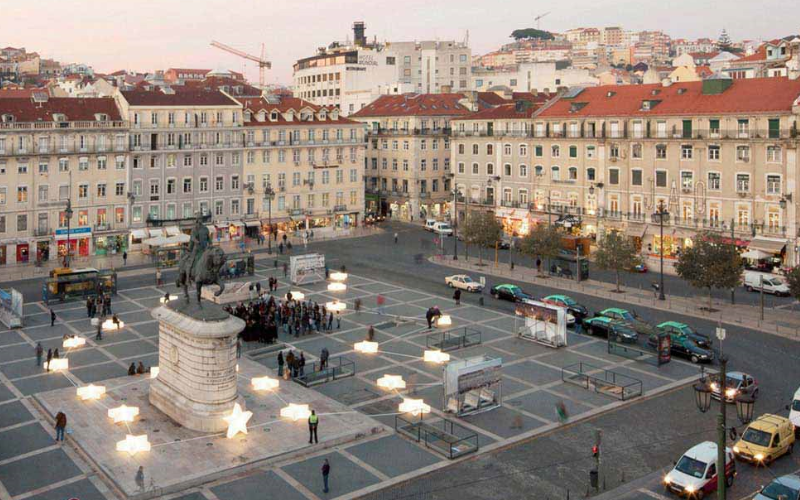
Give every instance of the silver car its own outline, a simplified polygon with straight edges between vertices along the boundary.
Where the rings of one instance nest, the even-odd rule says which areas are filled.
[[[767,486],[762,488],[760,492],[755,496],[753,500],[800,500],[800,478],[796,475],[785,475],[776,479]]]

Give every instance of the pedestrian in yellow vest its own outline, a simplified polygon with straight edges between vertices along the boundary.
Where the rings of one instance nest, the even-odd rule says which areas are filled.
[[[309,431],[309,443],[318,443],[318,438],[317,431],[318,423],[319,419],[314,410],[312,410],[310,415],[308,419]]]

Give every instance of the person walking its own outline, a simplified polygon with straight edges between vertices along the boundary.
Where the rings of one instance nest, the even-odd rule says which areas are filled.
[[[46,364],[46,369],[49,373],[50,369],[50,363],[53,357],[52,349],[49,348],[47,353]]]
[[[37,342],[37,345],[35,350],[36,356],[36,362],[37,366],[41,366],[43,354],[44,352],[41,342]]]
[[[283,254],[284,248],[284,247],[283,243],[280,243],[278,247],[280,255],[281,254]]]
[[[92,313],[92,309],[93,301],[92,297],[88,297],[86,301],[87,317],[91,319]]]
[[[328,459],[325,459],[321,469],[323,480],[324,487],[323,492],[328,494],[329,490],[329,476],[331,468]]]
[[[159,267],[156,271],[156,286],[161,286],[162,273],[160,268]]]
[[[139,467],[136,474],[135,479],[136,484],[139,489],[140,493],[145,491],[145,479],[144,475],[143,466],[139,466]]]
[[[383,315],[384,314],[384,310],[385,298],[383,295],[379,294],[376,296],[377,311],[379,315]]]
[[[242,351],[242,347],[241,338],[237,336],[236,345],[236,355],[237,359],[241,358]]]
[[[288,264],[286,263],[284,263],[283,266],[284,277],[287,278],[288,276]]]
[[[278,368],[278,376],[281,377],[283,376],[284,364],[284,360],[282,351],[279,351],[277,360]]]
[[[295,357],[293,351],[290,350],[288,354],[286,356],[286,364],[287,372],[289,373],[290,377],[296,375],[294,374],[295,366]]]
[[[371,342],[374,341],[375,332],[374,327],[373,325],[370,325],[368,330],[367,337],[367,341]]]
[[[51,327],[53,327],[56,320],[56,313],[51,309],[50,308],[50,313]]]
[[[298,373],[299,377],[303,377],[304,375],[304,369],[306,362],[303,351],[302,353],[301,351],[300,356],[298,362],[297,361],[298,367]]]
[[[318,436],[317,432],[319,419],[315,412],[315,410],[311,410],[311,414],[308,419],[309,431],[309,444],[313,442],[318,444]]]
[[[64,435],[67,424],[67,417],[63,412],[59,411],[56,416],[55,421],[56,438],[56,442],[60,441],[64,442]]]
[[[329,356],[329,351],[327,347],[323,347],[320,354],[320,371],[327,369]]]
[[[432,327],[433,316],[434,316],[433,308],[431,306],[426,312],[426,319],[427,321],[428,329],[431,329]]]
[[[398,234],[396,231],[394,234],[394,243],[397,244],[398,242]]]
[[[327,330],[330,331],[332,330],[333,319],[333,315],[332,311],[329,315],[327,325]]]
[[[123,260],[123,264],[124,266],[127,265],[127,260],[128,256],[127,251],[124,251],[122,255]]]
[[[95,338],[96,341],[102,341],[102,324],[104,320],[104,317],[99,317],[101,318],[97,318],[97,330]]]
[[[461,290],[460,289],[456,289],[453,297],[455,301],[455,305],[457,306],[460,305],[461,294]]]

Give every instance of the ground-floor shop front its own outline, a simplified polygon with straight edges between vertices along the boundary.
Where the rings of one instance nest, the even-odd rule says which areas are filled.
[[[428,200],[406,199],[390,200],[387,200],[388,209],[386,212],[386,216],[396,220],[411,222],[418,221],[423,221],[427,219],[448,219],[450,216],[450,207],[452,203],[448,201],[434,201]]]

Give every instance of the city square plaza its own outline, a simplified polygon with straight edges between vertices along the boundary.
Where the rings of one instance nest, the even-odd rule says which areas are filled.
[[[125,326],[94,341],[94,328],[81,301],[52,305],[59,319],[51,328],[48,307],[41,303],[26,303],[23,328],[0,333],[0,492],[13,499],[156,497],[230,499],[275,492],[277,498],[352,498],[451,464],[461,456],[408,432],[408,424],[424,423],[423,431],[438,428],[475,444],[471,452],[483,453],[631,403],[611,393],[572,383],[569,376],[578,365],[587,374],[609,373],[640,383],[642,396],[648,397],[698,380],[698,367],[676,359],[660,366],[647,356],[633,357],[609,353],[607,341],[568,331],[565,346],[555,348],[517,336],[518,318],[477,305],[455,305],[444,287],[439,296],[382,281],[380,276],[361,276],[357,269],[349,269],[344,288],[329,289],[330,280],[287,286],[279,268],[259,260],[255,275],[236,281],[263,281],[274,275],[281,282],[276,297],[299,292],[308,300],[323,304],[339,300],[347,305],[333,331],[293,337],[279,329],[278,347],[255,343],[244,345],[242,357],[235,360],[239,407],[231,410],[226,432],[197,432],[179,425],[150,403],[147,392],[158,374],[126,376],[128,365],[142,361],[147,368],[159,366],[159,323],[152,312],[161,307],[165,292],[176,293],[173,286],[121,288],[113,299],[113,310]],[[429,355],[431,338],[444,332],[472,331],[472,342],[446,350],[451,364],[473,359],[501,359],[501,396],[496,407],[459,417],[448,411],[442,386],[446,362]],[[340,372],[336,379],[308,386],[277,378],[277,353],[280,346],[304,353],[309,371],[325,347],[330,353],[330,367],[345,361],[353,369]],[[47,373],[35,365],[35,344],[61,349],[69,368]],[[53,417],[61,410],[69,417],[65,445],[54,445]],[[435,305],[451,320],[449,325],[428,330],[424,313]],[[314,409],[319,416],[319,444],[308,444],[307,410]],[[115,422],[108,411],[123,406],[138,408],[138,415]],[[323,493],[320,468],[326,458],[332,466],[330,493]],[[87,344],[63,351],[64,334],[84,337]],[[374,345],[364,346],[369,326],[375,327]],[[377,314],[377,295],[385,297],[384,314]],[[141,465],[145,478],[143,486],[134,480]],[[354,300],[361,299],[361,311],[354,311]],[[256,386],[253,379],[261,379],[267,386]]]

